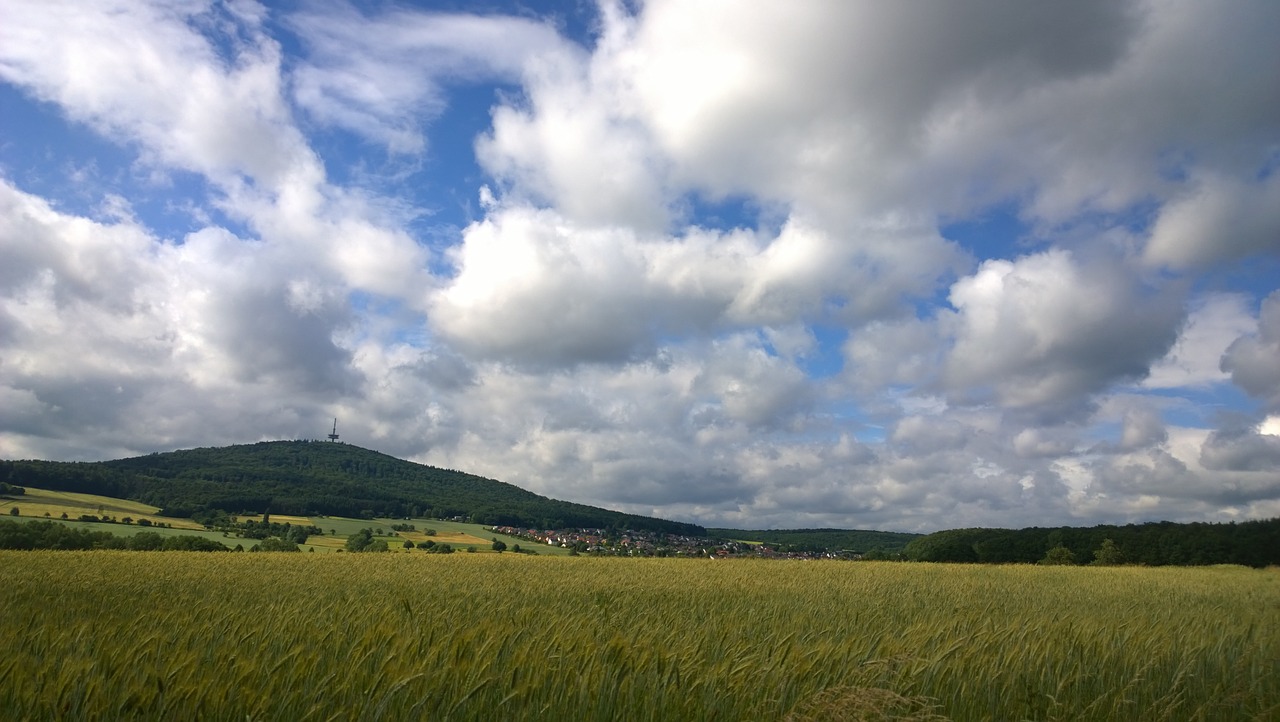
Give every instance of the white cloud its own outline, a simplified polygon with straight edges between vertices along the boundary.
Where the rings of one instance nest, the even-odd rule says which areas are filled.
[[[1262,435],[1280,436],[1280,415],[1272,415],[1267,417],[1258,425],[1257,432]]]
[[[1035,86],[1105,70],[1118,60],[1134,27],[1124,7],[1113,3],[1074,4],[1068,11],[989,1],[960,9],[856,2],[757,2],[750,13],[728,11],[724,3],[657,2],[646,4],[625,50],[616,52],[615,62],[633,71],[636,102],[665,151],[676,160],[678,177],[714,193],[749,192],[836,214],[919,200],[910,196],[925,177],[916,165],[918,151],[940,120],[977,93],[994,114]],[[1074,32],[1062,33],[1065,22]]]
[[[1261,399],[1272,410],[1280,407],[1280,290],[1271,294],[1263,301],[1259,316],[1257,333],[1241,336],[1229,346],[1222,358],[1221,369],[1231,374],[1232,381],[1251,395]]]
[[[661,231],[667,224],[666,206],[672,199],[663,186],[663,164],[654,151],[643,126],[618,108],[609,79],[598,77],[596,66],[576,53],[564,51],[543,56],[528,65],[526,84],[527,105],[502,104],[494,108],[492,132],[478,139],[476,150],[479,162],[505,185],[512,199],[552,205],[572,219],[590,224],[617,223],[648,231]]]
[[[1145,250],[1145,257],[1151,262],[1176,267],[1183,267],[1233,259],[1261,252],[1280,252],[1280,174],[1273,173],[1269,178],[1259,181],[1214,177],[1199,180],[1183,197],[1175,198],[1162,209]]]
[[[318,162],[291,123],[288,107],[281,101],[280,48],[255,25],[240,24],[244,37],[232,39],[232,57],[224,59],[192,24],[219,21],[219,9],[208,3],[155,4],[134,2],[66,3],[54,1],[9,6],[0,36],[0,76],[61,107],[74,120],[86,123],[115,140],[140,143],[149,163],[193,171],[225,183],[244,175],[268,190],[278,190],[298,174],[313,175]]]
[[[1257,323],[1247,308],[1247,298],[1241,294],[1216,293],[1198,299],[1192,306],[1186,322],[1173,346],[1166,355],[1152,366],[1149,374],[1142,382],[1142,387],[1157,389],[1202,386],[1228,380],[1230,376],[1220,368],[1222,357],[1228,346],[1238,338],[1256,330]]]
[[[410,458],[486,474],[553,496],[714,524],[901,528],[1252,517],[1275,509],[1280,291],[1237,281],[1234,263],[1275,257],[1278,119],[1274,88],[1276,4],[1263,1],[1214,6],[1175,0],[1038,5],[987,0],[957,8],[871,2],[656,0],[640,5],[602,4],[596,38],[566,38],[551,20],[318,5],[282,16],[257,3],[10,3],[0,27],[0,79],[63,114],[69,139],[89,129],[124,151],[132,170],[98,158],[75,158],[79,212],[70,210],[21,162],[5,168],[0,193],[0,436],[5,455],[94,458],[168,448],[319,434],[336,413],[346,439]],[[475,138],[477,171],[424,164],[421,187],[398,187],[376,170],[422,153],[461,86],[495,98],[488,127],[450,128],[450,138]],[[194,231],[159,232],[153,203],[117,179],[188,174],[205,181],[162,201],[201,220]],[[1024,224],[1017,243],[1000,229],[945,237],[939,225],[991,215]],[[1216,428],[1190,428],[1186,411],[1204,415],[1209,403],[1226,403]],[[429,213],[454,202],[463,218],[437,223]],[[1220,392],[1228,377],[1263,408]],[[372,180],[364,190],[334,182],[349,174]]]
[[[1015,408],[1078,402],[1118,381],[1143,377],[1152,360],[1163,355],[1174,340],[1181,317],[1181,303],[1145,290],[1115,262],[1081,263],[1068,252],[1055,250],[1013,261],[993,260],[985,262],[975,275],[963,278],[952,287],[950,300],[957,314],[946,321],[954,326],[955,343],[945,365],[945,382],[953,399],[993,399],[1001,404]]]
[[[7,420],[17,448],[52,448],[26,437],[60,439],[99,438],[99,448],[134,449],[186,440],[237,438],[237,426],[203,429],[200,415],[225,421],[240,413],[279,432],[297,433],[296,425],[279,426],[280,418],[350,385],[347,354],[333,338],[349,317],[344,298],[310,288],[315,280],[292,266],[290,259],[259,244],[246,244],[223,229],[209,228],[187,237],[181,246],[162,242],[130,219],[105,224],[58,212],[42,200],[0,182],[0,246],[15,272],[0,278],[0,332],[5,350],[0,385],[24,401]]]
[[[565,45],[553,28],[529,19],[495,16],[487,17],[456,13],[425,13],[399,9],[367,17],[347,4],[312,7],[286,17],[284,21],[300,35],[310,54],[292,73],[293,93],[299,105],[318,121],[344,128],[385,146],[393,153],[417,153],[425,150],[424,124],[446,110],[448,85],[497,79],[517,83],[529,59],[563,50]]]
[[[645,234],[620,226],[597,227],[575,222],[553,211],[507,205],[493,208],[488,217],[464,230],[462,245],[450,251],[458,273],[432,297],[431,316],[434,327],[471,353],[533,363],[561,365],[575,361],[617,362],[650,354],[665,335],[791,323],[831,316],[848,323],[899,312],[913,297],[930,293],[939,272],[956,263],[956,250],[937,237],[906,230],[871,228],[860,238],[838,239],[793,218],[771,239],[749,231],[719,232],[693,228],[680,237]]]

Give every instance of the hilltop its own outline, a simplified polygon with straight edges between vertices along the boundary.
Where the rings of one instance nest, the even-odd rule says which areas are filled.
[[[308,441],[274,441],[224,447],[190,449],[101,462],[0,461],[0,482],[130,499],[157,506],[165,516],[190,517],[220,511],[233,514],[246,512],[300,515],[466,518],[482,524],[556,529],[577,527],[630,529],[699,536],[705,535],[705,529],[697,525],[635,515],[547,498],[507,483],[458,471],[419,464],[348,444]]]

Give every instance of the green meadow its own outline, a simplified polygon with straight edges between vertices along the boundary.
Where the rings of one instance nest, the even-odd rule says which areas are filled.
[[[101,552],[0,552],[0,602],[10,625],[0,657],[0,708],[13,719],[392,720],[847,720],[851,719],[980,720],[1271,720],[1280,715],[1280,573],[1240,568],[1035,567],[873,563],[570,558],[505,554],[214,554]]]

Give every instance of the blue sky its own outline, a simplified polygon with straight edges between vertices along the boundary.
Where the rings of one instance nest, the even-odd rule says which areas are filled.
[[[1050,5],[991,0],[960,5],[766,0],[745,6],[702,0],[624,3],[60,2],[8,2],[0,50],[0,457],[89,460],[268,439],[323,438],[336,415],[343,440],[413,460],[472,471],[558,498],[718,526],[772,528],[829,526],[918,531],[964,526],[1078,525],[1160,519],[1220,521],[1280,516],[1280,46],[1280,6],[1270,2],[1103,1]]]

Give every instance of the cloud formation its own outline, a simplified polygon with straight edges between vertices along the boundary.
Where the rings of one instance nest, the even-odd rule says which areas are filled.
[[[0,78],[12,118],[0,132],[0,457],[88,459],[271,438],[317,438],[336,414],[345,439],[400,456],[493,476],[559,498],[716,525],[903,529],[1280,516],[1275,420],[1280,413],[1280,47],[1274,41],[1280,6],[1260,0],[1209,6],[1175,0],[1088,2],[1049,7],[989,0],[957,8],[824,0],[754,2],[748,11],[712,0],[603,1],[570,23],[516,7],[483,15],[400,6],[371,10],[333,3],[297,8],[195,0],[177,3],[12,2],[0,27]]]

